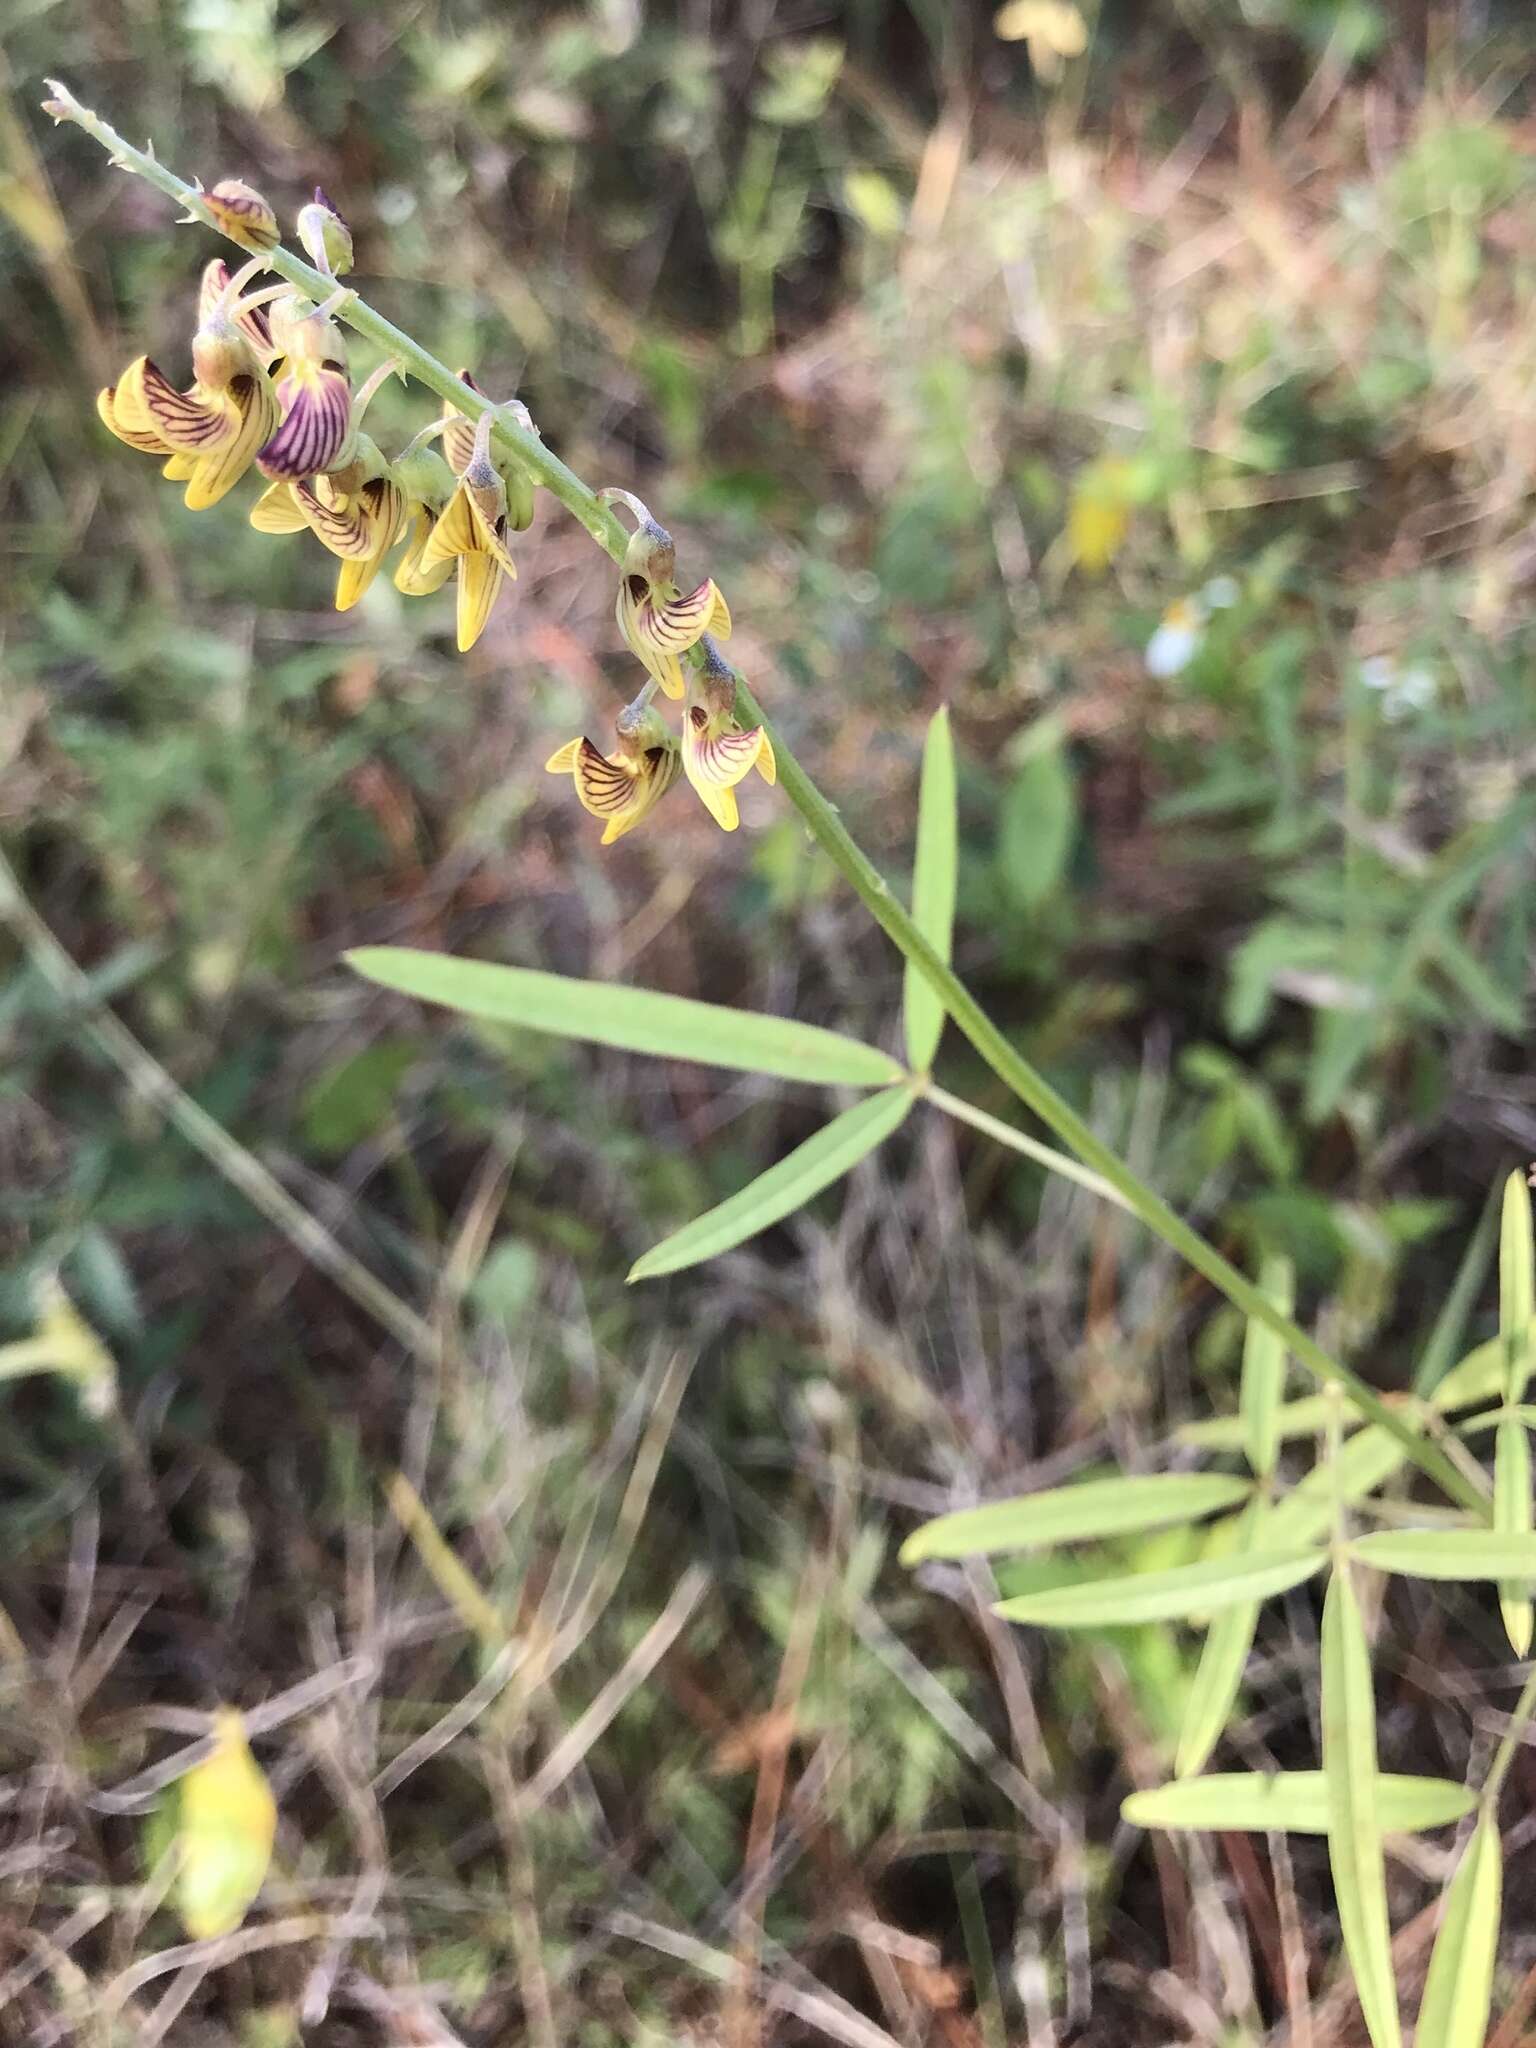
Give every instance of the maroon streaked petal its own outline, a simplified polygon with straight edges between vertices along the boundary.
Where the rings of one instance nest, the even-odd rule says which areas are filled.
[[[351,415],[351,391],[345,375],[320,367],[306,365],[282,379],[276,394],[285,411],[280,427],[257,455],[258,468],[272,479],[300,480],[337,466],[349,436]]]

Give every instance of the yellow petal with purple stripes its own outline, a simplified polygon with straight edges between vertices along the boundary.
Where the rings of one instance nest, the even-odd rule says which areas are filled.
[[[587,743],[583,737],[579,736],[562,745],[545,763],[545,772],[560,774],[568,774],[573,772],[576,759],[581,748]]]
[[[433,531],[434,521],[428,507],[417,505],[410,540],[393,579],[396,588],[404,595],[423,596],[437,591],[452,573],[455,558],[445,553],[428,562],[425,552]]]
[[[132,430],[155,432],[172,451],[196,456],[209,455],[236,436],[241,424],[238,395],[232,391],[207,396],[196,388],[179,391],[148,356],[137,359],[123,374],[114,393],[115,416]]]
[[[107,387],[98,393],[96,403],[98,416],[111,433],[131,447],[151,455],[164,456],[171,453],[169,445],[158,432],[129,425],[119,417],[116,406],[116,387]]]
[[[278,423],[277,400],[264,373],[257,371],[252,376],[235,378],[226,397],[236,410],[237,424],[234,437],[211,454],[199,460],[185,493],[185,504],[192,510],[206,509],[217,503],[246,473],[259,449]]]
[[[269,485],[256,501],[249,514],[249,522],[257,531],[271,535],[281,535],[304,531],[308,523],[294,496],[294,487],[286,482],[276,482]]]

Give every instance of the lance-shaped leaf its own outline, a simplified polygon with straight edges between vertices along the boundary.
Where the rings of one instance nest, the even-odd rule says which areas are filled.
[[[1318,1464],[1272,1509],[1267,1525],[1267,1540],[1272,1544],[1294,1544],[1315,1541],[1332,1527],[1335,1496],[1347,1505],[1368,1497],[1404,1464],[1406,1455],[1399,1441],[1381,1426],[1372,1424],[1362,1429],[1347,1441],[1331,1464]]]
[[[1503,1338],[1494,1338],[1476,1347],[1457,1363],[1435,1387],[1431,1399],[1435,1410],[1446,1413],[1474,1406],[1493,1399],[1504,1391],[1507,1381],[1507,1354]]]
[[[1528,1545],[1536,1555],[1536,1538],[1532,1538],[1531,1463],[1529,1437],[1523,1421],[1509,1414],[1498,1422],[1495,1440],[1493,1523],[1495,1533]],[[1515,1582],[1506,1582],[1500,1589],[1500,1609],[1506,1633],[1516,1656],[1522,1658],[1529,1652],[1533,1630],[1533,1607],[1530,1595]]]
[[[1187,1695],[1174,1770],[1180,1779],[1201,1771],[1225,1728],[1238,1692],[1256,1629],[1261,1603],[1251,1600],[1227,1606],[1214,1616],[1205,1638],[1200,1661]],[[1267,1503],[1254,1499],[1245,1512],[1238,1531],[1238,1553],[1251,1552],[1268,1540]]]
[[[1192,1521],[1241,1503],[1251,1491],[1247,1481],[1214,1474],[1144,1475],[1090,1481],[957,1511],[923,1525],[906,1539],[899,1558],[909,1566],[934,1558],[959,1558],[1121,1536]]]
[[[1512,1403],[1521,1400],[1533,1365],[1532,1320],[1536,1313],[1536,1249],[1533,1245],[1532,1203],[1529,1187],[1522,1173],[1512,1172],[1506,1180],[1501,1213],[1500,1256],[1500,1338],[1505,1350],[1507,1370],[1506,1398]]]
[[[1355,1539],[1349,1547],[1352,1555],[1376,1568],[1401,1575],[1448,1581],[1515,1580],[1528,1587],[1536,1583],[1536,1534],[1529,1532],[1508,1533],[1485,1529],[1397,1529],[1377,1531]]]
[[[787,1216],[846,1173],[897,1129],[909,1112],[914,1098],[906,1085],[883,1090],[848,1109],[739,1192],[656,1245],[636,1262],[627,1277],[630,1282],[657,1277],[701,1262],[730,1249]]]
[[[353,950],[344,957],[356,971],[379,984],[474,1017],[631,1051],[687,1060],[798,1081],[865,1087],[882,1087],[902,1077],[899,1065],[880,1051],[835,1032],[789,1019],[719,1006],[677,996],[404,948],[372,947]]]
[[[1005,1619],[1047,1627],[1092,1628],[1174,1620],[1215,1611],[1235,1603],[1261,1600],[1297,1585],[1320,1569],[1327,1553],[1312,1548],[1248,1553],[1160,1570],[1120,1576],[1003,1601],[993,1610]]]
[[[1330,1426],[1337,1404],[1332,1395],[1321,1393],[1297,1398],[1281,1405],[1275,1415],[1275,1428],[1280,1441],[1319,1436]],[[1174,1433],[1179,1444],[1210,1450],[1243,1450],[1250,1434],[1247,1417],[1241,1411],[1182,1423]],[[1353,1410],[1347,1410],[1341,1419],[1346,1431],[1359,1423]]]
[[[950,962],[957,876],[957,807],[955,759],[948,709],[940,708],[929,724],[923,755],[913,882],[913,920],[945,965]],[[940,999],[921,971],[909,960],[904,974],[904,1026],[908,1061],[914,1072],[923,1073],[931,1066],[942,1032],[944,1013]]]
[[[1132,1794],[1122,1803],[1122,1816],[1132,1824],[1150,1828],[1234,1831],[1277,1831],[1313,1835],[1329,1833],[1330,1809],[1326,1775],[1318,1770],[1297,1772],[1214,1774],[1169,1784]],[[1449,1780],[1382,1774],[1375,1781],[1376,1814],[1384,1834],[1411,1832],[1454,1823],[1472,1810],[1476,1798],[1470,1789]]]
[[[1251,1467],[1260,1478],[1270,1475],[1275,1467],[1280,1439],[1279,1416],[1285,1380],[1285,1348],[1283,1340],[1266,1325],[1251,1317],[1246,1326],[1239,1409],[1245,1425],[1245,1448]],[[1264,1260],[1260,1277],[1261,1290],[1285,1317],[1290,1318],[1294,1299],[1294,1271],[1288,1258],[1272,1254]]]
[[[1323,1768],[1327,1794],[1329,1854],[1342,1933],[1362,2012],[1375,2048],[1400,2048],[1401,2036],[1388,1914],[1379,1806],[1374,1692],[1366,1635],[1347,1561],[1340,1559],[1332,1575],[1324,1604],[1321,1645]]]
[[[1482,2048],[1489,2018],[1502,1906],[1502,1845],[1495,1817],[1485,1812],[1465,1848],[1446,1893],[1444,1911],[1424,1986],[1415,2039],[1426,2048]]]

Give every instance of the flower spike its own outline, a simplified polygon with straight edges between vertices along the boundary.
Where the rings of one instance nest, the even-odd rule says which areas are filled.
[[[565,744],[545,763],[548,773],[571,774],[579,801],[588,812],[606,821],[601,844],[607,846],[639,825],[676,779],[680,764],[677,743],[658,715],[641,698],[623,710],[616,723],[617,751],[607,757],[584,735]]]
[[[711,637],[703,637],[704,664],[694,681],[683,722],[682,765],[698,796],[724,831],[734,831],[740,822],[735,787],[755,767],[770,786],[777,781],[776,760],[766,729],[760,725],[744,732],[734,714],[736,677]]]

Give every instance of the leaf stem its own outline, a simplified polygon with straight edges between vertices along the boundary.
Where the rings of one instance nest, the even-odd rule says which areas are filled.
[[[1123,1194],[1102,1177],[1072,1158],[1047,1146],[998,1118],[939,1087],[930,1081],[919,1091],[921,1095],[951,1117],[968,1124],[1003,1144],[1128,1211],[1130,1206]]]
[[[1120,1160],[1005,1036],[925,939],[884,878],[850,836],[837,812],[766,718],[749,686],[737,675],[738,705],[746,721],[767,725],[777,758],[780,785],[813,836],[899,951],[925,977],[962,1033],[1005,1085],[1059,1137],[1126,1207],[1244,1314],[1271,1329],[1320,1384],[1337,1383],[1361,1414],[1385,1428],[1443,1492],[1486,1522],[1488,1505],[1441,1449],[1425,1440],[1358,1375],[1331,1357]],[[606,504],[517,417],[521,407],[497,405],[454,375],[445,364],[353,293],[336,307],[336,316],[468,418],[494,414],[494,431],[534,480],[560,502],[615,561],[622,559],[628,536]],[[45,108],[55,120],[74,122],[106,149],[114,165],[142,177],[185,208],[190,219],[222,233],[199,188],[186,183],[148,151],[139,150],[52,80]],[[335,282],[279,245],[263,253],[268,268],[319,302],[330,296]]]

